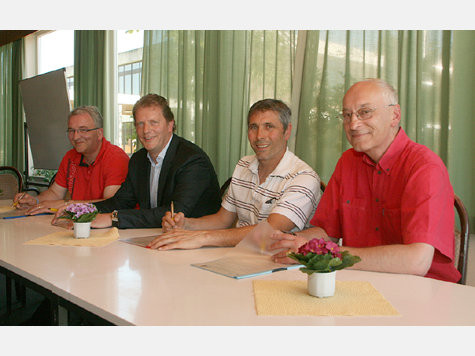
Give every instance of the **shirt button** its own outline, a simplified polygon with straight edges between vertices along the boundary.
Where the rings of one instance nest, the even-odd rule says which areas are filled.
[[[380,199],[376,198],[376,202],[379,202],[379,200]]]
[[[378,231],[379,229],[379,227],[376,227],[375,230]]]
[[[381,174],[381,171],[380,170],[376,173]]]

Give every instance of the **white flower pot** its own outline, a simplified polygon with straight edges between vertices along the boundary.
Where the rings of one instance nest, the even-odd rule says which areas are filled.
[[[81,223],[74,223],[74,237],[77,238],[87,238],[90,236],[90,232],[91,222],[85,222]]]
[[[308,276],[308,293],[313,296],[321,298],[334,296],[335,290],[336,270],[332,272],[324,273],[313,273]]]

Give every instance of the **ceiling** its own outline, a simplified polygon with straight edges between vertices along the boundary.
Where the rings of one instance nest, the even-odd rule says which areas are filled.
[[[36,31],[37,30],[1,30],[0,33],[0,46],[2,46],[11,42],[15,41],[32,33]]]

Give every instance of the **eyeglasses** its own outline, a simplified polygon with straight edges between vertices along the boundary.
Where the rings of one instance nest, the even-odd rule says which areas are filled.
[[[66,131],[68,135],[72,135],[77,132],[77,133],[81,134],[85,134],[85,133],[99,129],[100,128],[85,129],[87,128],[72,129],[68,128]]]
[[[373,114],[377,109],[378,108],[368,108],[365,107],[361,108],[355,112],[347,111],[343,111],[341,114],[342,120],[346,123],[350,122],[353,115],[354,114],[355,114],[357,118],[361,121],[367,120],[371,118]],[[383,107],[388,107],[398,105],[396,104],[388,104],[390,105],[386,105]]]

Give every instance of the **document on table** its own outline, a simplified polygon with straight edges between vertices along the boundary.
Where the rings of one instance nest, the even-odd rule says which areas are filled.
[[[125,239],[123,239],[119,240],[119,241],[135,245],[145,247],[155,238],[158,236],[157,233],[156,235],[146,236],[136,237]]]
[[[192,266],[207,270],[213,272],[229,277],[237,279],[247,278],[279,271],[302,267],[302,265],[291,265],[274,263],[270,256],[280,251],[268,251],[267,246],[271,244],[270,236],[273,230],[274,230],[267,221],[263,221],[256,226],[241,242],[222,258],[208,262],[192,264]]]

